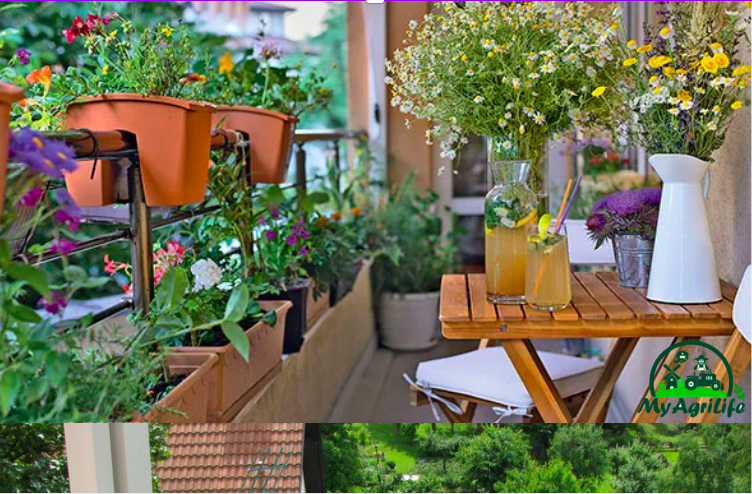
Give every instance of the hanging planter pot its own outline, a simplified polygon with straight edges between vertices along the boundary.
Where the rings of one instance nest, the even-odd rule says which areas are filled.
[[[204,200],[209,168],[212,113],[217,108],[210,104],[159,96],[143,96],[135,94],[108,94],[94,97],[87,97],[70,105],[67,111],[67,125],[69,129],[83,128],[95,131],[118,130],[130,132],[136,137],[146,202],[149,206],[177,206],[200,202]],[[117,182],[116,171],[112,164],[99,163],[92,179],[91,164],[82,166],[75,172],[66,176],[66,183],[70,193],[80,206],[101,206],[112,204],[117,196],[114,187]]]
[[[298,118],[278,112],[246,106],[219,106],[213,117],[213,125],[226,129],[241,131],[249,135],[251,159],[251,182],[256,183],[278,184],[284,182],[291,155],[295,129],[298,122]]]
[[[11,104],[22,99],[24,94],[22,89],[5,83],[0,83],[0,216],[2,216],[3,207],[5,196],[5,192],[7,169],[7,164],[9,149],[9,129]]]
[[[303,344],[304,340],[303,336],[307,330],[308,311],[307,310],[308,294],[311,289],[312,281],[309,279],[300,280],[297,285],[288,285],[286,290],[277,294],[265,294],[260,296],[258,300],[273,300],[277,301],[282,300],[290,301],[292,305],[289,310],[285,324],[283,354],[290,354],[299,352]]]
[[[169,352],[186,357],[210,354],[217,357],[217,393],[213,416],[209,416],[209,422],[225,422],[233,418],[242,407],[258,390],[254,387],[281,362],[286,319],[291,306],[290,302],[260,302],[261,308],[266,311],[274,311],[276,315],[276,322],[273,326],[260,321],[245,331],[250,344],[249,361],[245,360],[231,343],[223,346],[181,347],[171,347]]]
[[[722,299],[713,246],[703,193],[702,181],[708,170],[709,163],[688,155],[658,154],[648,158],[651,164],[663,181],[663,187],[648,287],[647,298],[655,302],[682,304],[701,304],[717,302]]]
[[[186,354],[175,353],[166,355],[167,362],[171,375],[175,376],[186,375],[187,377],[182,381],[153,407],[147,414],[136,418],[134,422],[175,423],[199,423],[210,422],[213,417],[217,400],[216,395],[219,376],[218,367],[219,358],[215,355],[206,353],[202,354]]]

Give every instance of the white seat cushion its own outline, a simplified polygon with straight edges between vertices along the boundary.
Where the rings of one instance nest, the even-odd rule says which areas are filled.
[[[503,347],[491,347],[458,355],[420,363],[416,372],[417,383],[438,390],[443,390],[470,396],[497,403],[517,407],[533,407],[534,403]],[[562,397],[566,398],[590,389],[598,378],[602,364],[593,360],[546,352],[537,352]]]

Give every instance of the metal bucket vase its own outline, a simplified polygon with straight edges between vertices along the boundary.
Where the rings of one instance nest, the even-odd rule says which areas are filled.
[[[615,236],[612,241],[617,271],[619,275],[619,284],[624,287],[633,288],[646,288],[648,285],[654,244],[653,240],[646,239],[637,234],[621,234]]]
[[[710,164],[697,158],[687,155],[658,154],[650,157],[649,161],[662,180],[663,186],[647,298],[657,302],[683,304],[700,304],[718,302],[722,299],[713,246],[703,193],[702,182]]]

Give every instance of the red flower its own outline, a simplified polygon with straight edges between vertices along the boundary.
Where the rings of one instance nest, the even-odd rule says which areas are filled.
[[[590,163],[595,166],[598,166],[601,162],[601,158],[597,156],[595,156],[590,159]]]

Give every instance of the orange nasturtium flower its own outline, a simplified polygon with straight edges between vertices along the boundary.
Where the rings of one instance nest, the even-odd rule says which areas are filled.
[[[188,83],[199,82],[203,82],[206,80],[206,76],[200,74],[193,73],[181,79],[181,82]]]
[[[360,216],[362,212],[362,209],[359,207],[355,207],[351,209],[351,214],[356,217]]]
[[[235,65],[229,52],[227,52],[219,59],[219,68],[218,72],[221,74],[225,74],[229,77]]]
[[[342,218],[342,217],[341,213],[337,212],[336,212],[331,215],[331,216],[334,221],[339,222]]]
[[[46,64],[43,68],[34,70],[27,75],[26,79],[27,83],[31,84],[35,84],[39,83],[45,86],[46,90],[50,89],[51,83],[51,78],[52,72],[50,66]]]

